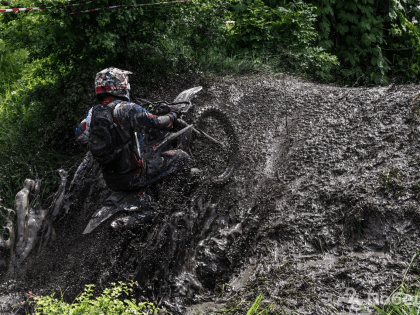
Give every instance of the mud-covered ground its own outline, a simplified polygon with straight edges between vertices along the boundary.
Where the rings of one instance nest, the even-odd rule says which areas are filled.
[[[88,283],[96,283],[99,289],[112,281],[137,278],[142,264],[166,264],[168,268],[157,276],[158,280],[139,289],[138,296],[151,299],[162,302],[162,296],[170,296],[163,305],[181,314],[213,313],[215,309],[236,309],[236,314],[244,314],[259,294],[263,294],[263,307],[273,303],[273,313],[325,314],[360,312],[362,303],[368,310],[371,303],[381,304],[401,281],[413,255],[419,248],[418,242],[420,218],[419,202],[420,184],[420,120],[417,116],[420,107],[412,100],[419,92],[419,85],[364,88],[344,88],[307,82],[295,78],[277,76],[273,77],[213,78],[173,81],[164,86],[140,90],[142,98],[172,100],[179,92],[195,85],[202,85],[203,89],[194,101],[198,107],[216,106],[228,113],[237,130],[240,149],[238,167],[231,181],[224,186],[203,192],[198,202],[180,201],[169,226],[178,227],[171,230],[175,250],[170,257],[175,263],[162,262],[161,257],[152,255],[138,242],[148,237],[130,231],[116,235],[104,229],[87,236],[81,233],[97,206],[109,194],[93,166],[88,170],[92,176],[81,186],[69,188],[66,204],[68,211],[56,224],[56,242],[25,267],[27,271],[21,280],[4,282],[0,289],[0,299],[6,307],[30,290],[38,294],[48,294],[61,288],[70,300]],[[406,281],[411,282],[417,275],[409,270]],[[195,232],[187,233],[189,223],[196,227]],[[177,266],[181,263],[194,263],[193,267]],[[174,288],[176,281],[188,284]],[[178,235],[188,235],[185,241]]]
[[[214,83],[208,91],[209,97],[222,106],[235,117],[241,140],[242,162],[231,187],[237,196],[237,218],[243,225],[243,233],[229,248],[227,255],[237,266],[233,277],[224,287],[225,291],[238,291],[220,294],[232,308],[239,301],[256,299],[257,293],[264,294],[265,302],[273,302],[287,313],[292,310],[305,314],[329,314],[335,312],[361,311],[360,303],[368,310],[371,303],[383,302],[394,287],[400,284],[403,274],[415,251],[419,249],[418,240],[420,214],[418,201],[420,158],[418,107],[413,100],[420,90],[416,85],[367,88],[341,88],[281,78],[273,79],[257,78],[241,82],[236,80]],[[237,290],[249,276],[247,286]]]

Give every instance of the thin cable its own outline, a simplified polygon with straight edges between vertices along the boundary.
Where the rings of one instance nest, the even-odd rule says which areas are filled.
[[[107,9],[111,9],[123,7],[129,8],[127,7],[134,7],[147,6],[163,4],[182,3],[188,2],[190,0],[178,0],[176,1],[164,2],[150,3],[146,4],[126,5],[115,5],[106,7],[91,9],[83,11],[78,11],[70,13],[71,14],[88,13],[102,10]]]
[[[112,9],[122,7],[134,7],[147,6],[163,4],[182,3],[188,2],[190,0],[176,0],[178,1],[163,2],[149,3],[145,4],[127,5],[116,5],[100,8],[91,9],[83,11],[78,11],[70,13],[71,14],[86,13],[93,12],[105,9]],[[0,9],[0,13],[5,13],[16,12],[27,11],[42,10],[56,8],[60,6],[41,6],[39,7],[14,8],[8,9]],[[97,2],[99,0],[92,0],[85,2],[81,3],[69,4],[62,7],[62,8],[85,5],[89,3]],[[71,0],[67,0],[65,1],[69,1]]]

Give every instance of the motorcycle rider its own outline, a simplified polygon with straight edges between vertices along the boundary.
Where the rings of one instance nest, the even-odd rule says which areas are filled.
[[[154,115],[138,104],[130,102],[130,85],[128,81],[128,76],[131,72],[111,67],[97,73],[95,79],[95,92],[102,110],[107,107],[112,109],[112,118],[116,131],[113,135],[117,150],[109,154],[113,156],[107,163],[99,161],[102,167],[103,176],[108,187],[113,190],[132,191],[139,190],[141,196],[143,188],[182,167],[187,168],[190,163],[190,156],[182,150],[172,150],[164,152],[157,156],[142,159],[134,136],[136,131],[139,135],[144,135],[146,126],[157,129],[170,129],[181,113],[168,107],[161,109],[161,115]],[[89,133],[93,131],[91,126],[95,123],[95,109],[95,105],[88,112],[85,118],[76,129],[76,141],[84,144],[90,142],[89,146],[92,153],[92,139],[89,141]]]

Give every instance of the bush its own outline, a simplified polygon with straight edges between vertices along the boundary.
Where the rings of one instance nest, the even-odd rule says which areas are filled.
[[[334,1],[324,0],[305,0],[317,7],[316,12],[318,16],[317,29],[321,39],[320,45],[330,53],[338,56],[342,67],[336,76],[344,76],[344,81],[353,81],[362,76],[362,83],[389,84],[391,78],[398,79],[399,82],[419,82],[420,50],[420,38],[419,27],[420,13],[419,2],[415,0],[392,0],[381,3],[375,0],[338,0]]]
[[[255,0],[246,5],[242,3],[235,4],[235,12],[232,17],[236,22],[232,28],[227,30],[227,43],[232,52],[237,51],[250,50],[262,53],[266,52],[279,60],[278,68],[284,71],[291,71],[295,73],[316,76],[322,79],[331,79],[331,71],[338,66],[337,58],[325,52],[323,48],[316,46],[318,35],[314,27],[316,16],[313,7],[300,1],[288,4],[284,7],[271,8],[264,4],[262,0]]]
[[[133,290],[134,282],[126,283],[120,282],[117,284],[113,283],[112,288],[105,289],[101,295],[93,299],[93,292],[94,285],[87,285],[84,291],[77,297],[73,303],[69,304],[63,300],[63,296],[59,299],[54,298],[54,294],[45,297],[33,296],[30,291],[28,303],[34,306],[34,314],[71,314],[76,315],[81,314],[98,315],[102,314],[113,315],[122,314],[120,315],[136,314],[143,315],[156,314],[160,311],[164,311],[157,308],[154,304],[146,302],[137,303],[134,299],[127,299],[122,300],[122,295],[129,296]]]
[[[59,183],[58,173],[54,175],[57,169],[64,167],[68,170],[83,153],[83,149],[76,145],[74,139],[74,129],[85,113],[86,109],[93,100],[86,99],[86,80],[74,77],[69,84],[50,70],[42,69],[48,60],[43,62],[35,61],[23,71],[23,77],[13,83],[11,87],[13,91],[0,98],[0,195],[6,207],[13,208],[15,195],[22,187],[25,178],[44,178],[40,203],[45,208],[50,206],[44,203],[50,195],[54,193]],[[66,79],[72,79],[69,74]]]
[[[11,91],[11,87],[16,80],[21,77],[22,71],[26,64],[27,55],[26,51],[22,49],[14,51],[8,48],[4,42],[0,38],[0,74],[1,72],[0,81],[0,95],[8,95]]]

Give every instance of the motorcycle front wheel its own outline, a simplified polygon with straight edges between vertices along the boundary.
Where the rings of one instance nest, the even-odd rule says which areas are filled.
[[[204,109],[197,114],[194,125],[197,131],[192,133],[192,137],[190,143],[190,152],[195,162],[195,167],[199,168],[203,173],[202,175],[204,179],[209,181],[214,184],[224,184],[233,174],[236,164],[237,157],[239,153],[238,148],[238,141],[234,126],[224,112],[217,108],[210,107]]]

